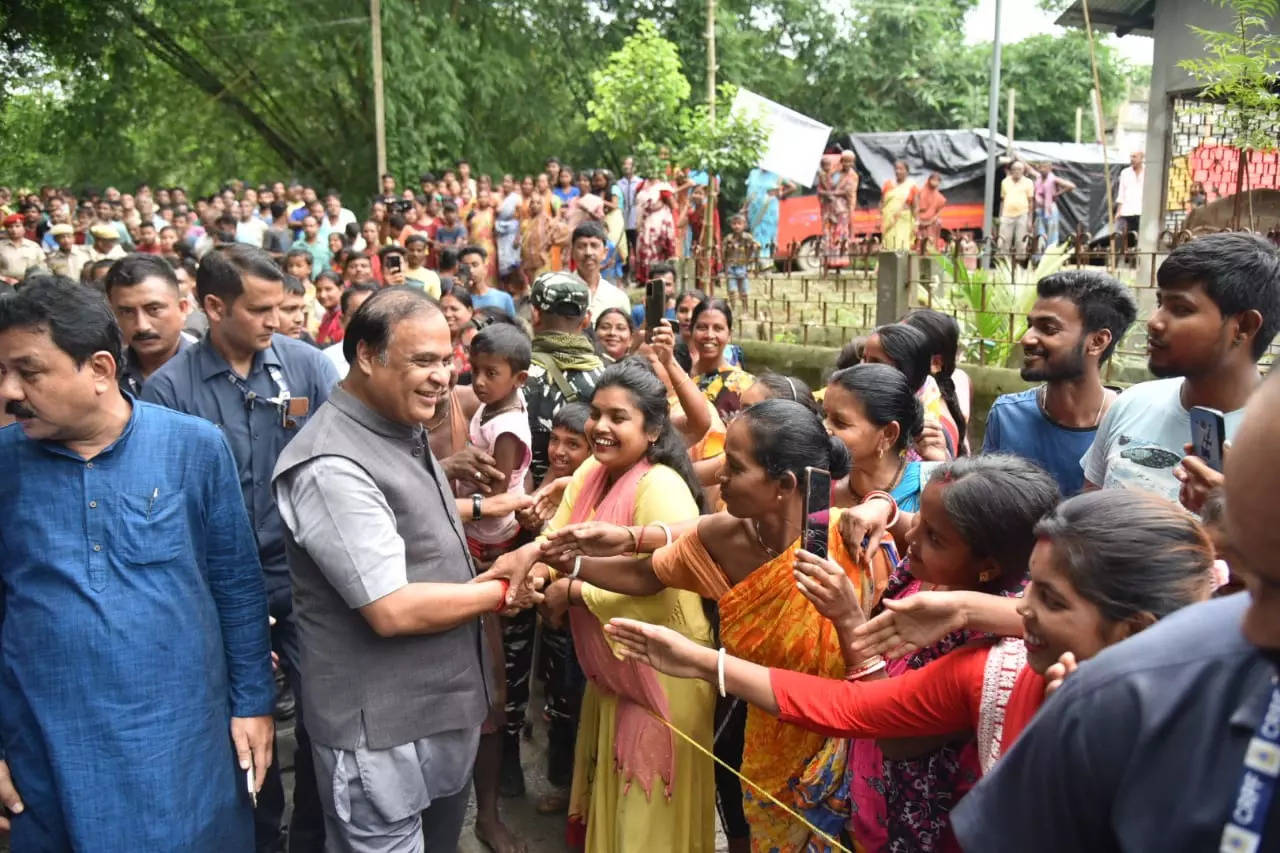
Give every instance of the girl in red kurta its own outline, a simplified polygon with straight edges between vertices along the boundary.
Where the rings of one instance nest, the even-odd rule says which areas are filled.
[[[614,620],[607,630],[625,653],[667,674],[707,680],[788,722],[834,737],[915,738],[970,730],[976,733],[983,772],[1012,745],[1045,698],[1077,664],[1185,605],[1209,597],[1214,551],[1198,521],[1168,501],[1142,493],[1113,490],[1085,493],[1062,503],[1037,525],[1038,541],[1029,561],[1030,583],[1023,599],[1006,599],[974,593],[921,592],[852,633],[864,638],[849,647],[866,655],[841,681],[752,664],[697,645],[668,629],[628,620]],[[1009,618],[1014,611],[1022,620],[1021,637],[958,650],[923,668],[889,679],[876,679],[885,667],[879,651],[906,644],[918,647],[961,625],[992,633],[1017,633]],[[823,615],[847,628],[850,620],[861,620],[854,593],[843,570],[797,561],[796,581]]]

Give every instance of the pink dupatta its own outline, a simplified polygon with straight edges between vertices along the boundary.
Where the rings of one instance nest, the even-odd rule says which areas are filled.
[[[628,659],[619,659],[608,644],[599,621],[585,608],[570,608],[569,615],[576,654],[585,675],[601,692],[617,697],[614,751],[615,765],[623,778],[625,791],[634,779],[650,797],[655,774],[662,778],[666,794],[670,796],[674,773],[674,746],[670,730],[652,715],[667,719],[669,715],[668,700],[651,667]],[[595,467],[586,477],[572,509],[569,523],[580,523],[591,519],[616,524],[632,523],[638,483],[652,466],[643,458],[610,488],[604,466]]]

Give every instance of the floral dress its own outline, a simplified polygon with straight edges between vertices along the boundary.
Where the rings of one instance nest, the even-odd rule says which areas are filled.
[[[885,813],[873,817],[865,813],[854,819],[853,834],[871,850],[876,846],[870,842],[877,835],[882,840],[887,836],[883,849],[896,853],[923,853],[961,850],[950,828],[949,813],[962,796],[977,782],[982,773],[975,739],[970,737],[955,740],[924,756],[906,760],[883,759],[881,777],[866,780],[872,789],[883,794]],[[919,669],[953,651],[989,635],[960,629],[947,635],[934,644],[898,661],[889,662],[888,673],[892,678],[912,669]],[[901,599],[920,591],[922,583],[911,574],[908,562],[904,558],[891,575],[881,599]],[[879,824],[878,831],[866,823],[873,820]],[[1019,589],[1006,594],[1016,595]]]
[[[755,381],[753,375],[733,366],[722,365],[716,372],[701,374],[695,377],[696,385],[714,405],[721,418],[727,421],[736,415],[741,410],[741,396]]]

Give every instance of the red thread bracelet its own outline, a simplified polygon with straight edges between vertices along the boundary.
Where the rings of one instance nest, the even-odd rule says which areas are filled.
[[[496,581],[502,585],[502,591],[498,606],[494,608],[495,612],[500,612],[506,609],[507,605],[507,596],[510,589],[510,583],[507,579],[499,578]]]

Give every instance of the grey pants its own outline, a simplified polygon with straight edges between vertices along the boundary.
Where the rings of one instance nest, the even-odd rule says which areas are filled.
[[[325,824],[325,850],[329,853],[451,853],[457,849],[470,792],[470,779],[479,733],[478,729],[446,734],[431,742],[425,740],[388,750],[368,751],[361,746],[355,751],[336,750],[312,744]],[[446,767],[450,768],[444,790],[460,786],[456,794],[430,797],[426,782]]]
[[[1012,217],[1000,217],[998,229],[998,252],[1007,253],[1021,261],[1027,256],[1026,238],[1028,234],[1028,219],[1026,215]]]
[[[451,797],[437,799],[415,819],[403,822],[410,825],[405,827],[384,825],[358,827],[352,822],[343,822],[329,814],[325,813],[326,841],[326,853],[424,853],[428,851],[445,851],[451,853],[457,849],[471,790],[469,786]]]

